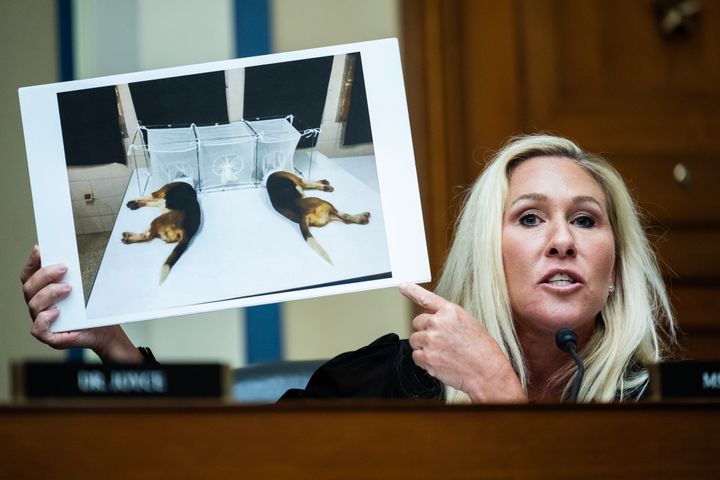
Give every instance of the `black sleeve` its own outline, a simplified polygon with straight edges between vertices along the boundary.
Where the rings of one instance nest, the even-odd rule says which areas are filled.
[[[316,370],[305,389],[293,389],[286,392],[279,400],[333,398],[381,398],[385,399],[402,398],[443,399],[444,390],[442,383],[417,366],[412,359],[412,350],[407,340],[400,340],[396,334],[387,334],[367,346],[355,351],[344,353],[328,361]]]

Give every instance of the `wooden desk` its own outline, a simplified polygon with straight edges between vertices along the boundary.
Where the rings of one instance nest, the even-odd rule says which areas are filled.
[[[193,405],[51,406],[0,407],[0,479],[40,478],[159,479],[169,478],[248,479],[280,478],[307,479],[341,478],[354,479],[492,478],[547,479],[720,479],[720,404],[700,404],[477,406],[448,407],[424,404],[368,403],[333,403],[266,406]]]

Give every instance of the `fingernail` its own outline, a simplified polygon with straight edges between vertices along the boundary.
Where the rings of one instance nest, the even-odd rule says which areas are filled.
[[[68,292],[69,292],[72,288],[71,284],[63,284],[63,291]]]
[[[31,254],[33,254],[33,255],[37,253],[39,249],[38,245],[36,243],[32,248]]]
[[[64,265],[60,265],[58,268],[59,273],[66,273],[68,269],[66,265],[62,264]]]

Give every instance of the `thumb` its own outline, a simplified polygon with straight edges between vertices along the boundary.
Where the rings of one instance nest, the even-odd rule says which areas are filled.
[[[432,292],[418,285],[409,283],[404,283],[398,286],[402,294],[407,298],[423,309],[427,313],[435,313],[444,305],[449,302],[446,300]]]

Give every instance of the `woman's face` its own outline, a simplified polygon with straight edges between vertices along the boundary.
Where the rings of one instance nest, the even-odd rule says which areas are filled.
[[[565,327],[573,328],[580,334],[589,335],[597,315],[607,300],[610,285],[614,283],[615,245],[604,193],[595,180],[573,160],[559,157],[536,157],[523,162],[514,169],[509,180],[509,193],[503,221],[502,251],[506,278],[514,321],[520,333],[536,332],[543,334]]]

